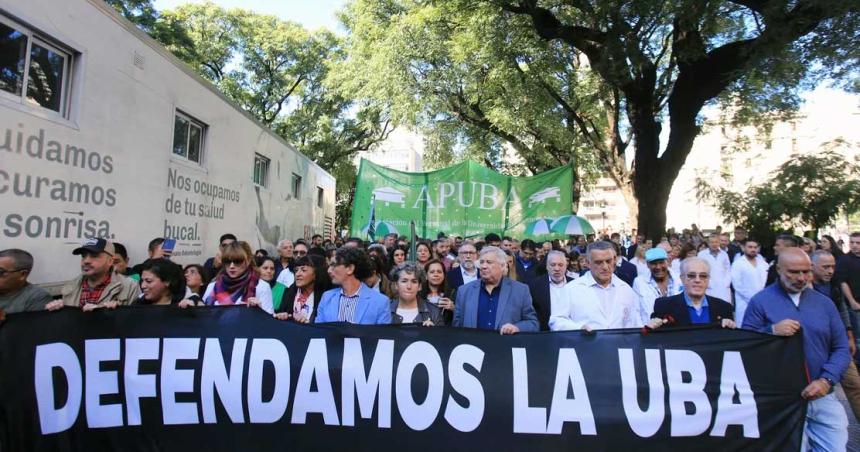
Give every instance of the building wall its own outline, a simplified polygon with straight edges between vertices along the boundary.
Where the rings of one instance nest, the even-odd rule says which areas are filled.
[[[31,280],[38,283],[62,281],[78,274],[78,259],[70,253],[87,235],[108,237],[126,245],[133,263],[146,259],[146,245],[152,237],[173,237],[179,239],[174,256],[179,263],[200,262],[214,254],[221,234],[231,231],[254,247],[274,249],[277,240],[331,231],[334,218],[335,180],[327,173],[222,96],[212,86],[99,0],[32,0],[3,5],[7,13],[21,23],[58,41],[75,53],[70,114],[64,119],[31,105],[0,97],[0,248],[16,246],[34,252],[37,262]],[[174,119],[177,109],[208,125],[202,162],[198,164],[172,154]],[[94,169],[49,158],[47,150],[56,147],[81,149],[102,163]],[[73,183],[112,193],[113,201],[91,197],[64,199],[48,188],[67,187]],[[255,153],[270,159],[268,187],[261,187],[252,182]],[[302,176],[300,198],[292,197],[292,175]],[[317,203],[317,186],[323,189],[321,208]]]
[[[424,137],[405,128],[395,128],[387,139],[376,145],[369,151],[359,153],[355,159],[356,166],[362,157],[374,163],[382,165],[392,169],[408,172],[423,172],[423,155],[425,147]]]

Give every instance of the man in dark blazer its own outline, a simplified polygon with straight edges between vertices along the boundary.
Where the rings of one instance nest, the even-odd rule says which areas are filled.
[[[446,280],[448,288],[455,295],[460,286],[466,283],[471,282],[480,278],[480,272],[477,266],[477,252],[475,246],[469,242],[465,242],[459,247],[457,257],[459,265],[448,271],[446,275]]]
[[[638,271],[636,265],[633,264],[622,258],[621,248],[620,245],[614,242],[610,242],[615,246],[617,257],[618,255],[615,271],[614,269],[614,274],[623,281],[632,287],[635,279],[638,275]]]
[[[546,274],[537,276],[528,283],[529,289],[540,327],[540,331],[549,331],[549,327],[548,323],[550,318],[552,302],[554,297],[562,296],[561,290],[567,282],[573,279],[566,276],[568,261],[568,257],[561,251],[555,250],[548,253],[546,259]]]
[[[514,263],[516,266],[516,273],[518,281],[523,283],[527,283],[536,276],[539,263],[537,258],[536,260],[537,245],[532,239],[524,239],[520,244],[520,251],[514,255]]]
[[[460,287],[457,293],[452,326],[498,331],[502,334],[515,334],[519,332],[533,332],[539,330],[539,325],[527,286],[504,276],[507,272],[507,261],[505,251],[493,246],[487,246],[481,249],[480,260],[481,278]]]
[[[682,262],[681,271],[681,277],[684,287],[684,292],[670,297],[659,298],[655,302],[655,306],[648,326],[652,329],[663,327],[674,327],[707,324],[715,324],[727,328],[737,328],[733,318],[734,310],[731,304],[718,298],[705,296],[710,276],[710,266],[705,260],[698,258],[687,258]]]

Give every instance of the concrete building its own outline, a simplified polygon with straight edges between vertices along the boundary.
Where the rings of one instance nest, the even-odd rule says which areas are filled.
[[[355,159],[356,165],[363,158],[380,165],[393,169],[406,172],[423,172],[423,157],[425,146],[424,136],[404,128],[395,128],[387,139],[374,146],[371,150],[358,153]]]
[[[205,80],[101,0],[31,0],[4,3],[0,12],[0,33],[4,42],[0,67],[0,239],[0,248],[17,247],[29,250],[37,258],[31,281],[42,284],[59,283],[79,274],[79,258],[71,253],[85,238],[102,237],[126,244],[132,263],[144,261],[149,240],[160,236],[178,240],[172,257],[180,263],[202,262],[217,251],[219,235],[230,231],[256,248],[274,249],[279,239],[334,233],[335,179],[236,105]]]
[[[767,181],[773,171],[795,154],[811,154],[826,148],[836,150],[852,160],[860,154],[860,97],[829,89],[819,89],[807,95],[807,101],[791,120],[777,121],[769,132],[760,131],[752,127],[736,128],[714,119],[707,121],[673,187],[667,210],[667,226],[679,230],[690,227],[693,222],[706,231],[721,225],[729,231],[732,226],[723,221],[713,206],[698,201],[695,190],[696,178],[702,178],[714,184],[742,193],[749,186]],[[609,179],[602,178],[583,195],[579,213],[589,219],[595,228],[602,229],[605,215],[606,227],[614,231],[629,231],[631,227],[628,210],[620,192]]]

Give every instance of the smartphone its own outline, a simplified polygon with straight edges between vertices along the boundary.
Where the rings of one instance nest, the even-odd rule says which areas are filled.
[[[165,255],[166,256],[170,256],[174,250],[174,249],[176,245],[176,240],[174,239],[165,239],[162,245],[162,249]]]

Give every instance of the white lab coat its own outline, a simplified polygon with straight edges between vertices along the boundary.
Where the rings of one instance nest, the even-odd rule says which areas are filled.
[[[731,270],[732,278],[732,282],[735,292],[735,321],[739,323],[743,323],[743,316],[751,298],[765,287],[769,265],[761,255],[756,255],[756,265],[754,266],[749,262],[745,255],[739,254],[734,260]]]
[[[566,284],[560,297],[551,300],[551,313],[549,323],[550,329],[554,331],[565,330],[579,330],[587,326],[593,329],[635,328],[642,326],[638,305],[638,299],[630,286],[616,276],[612,274],[612,283],[614,287],[614,298],[607,313],[592,286],[597,283],[590,272],[581,277]]]
[[[728,254],[721,249],[715,258],[711,253],[709,249],[704,249],[698,253],[698,257],[707,261],[710,265],[710,281],[705,295],[722,299],[727,302],[732,303],[731,292],[732,275],[731,274],[731,265]]]

